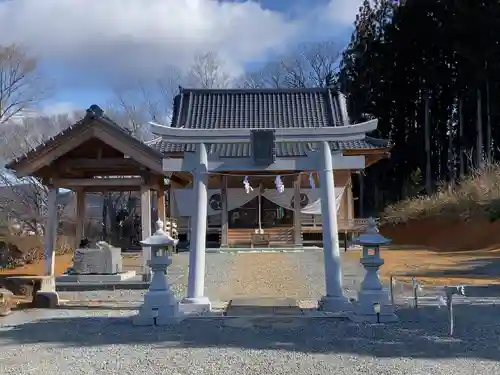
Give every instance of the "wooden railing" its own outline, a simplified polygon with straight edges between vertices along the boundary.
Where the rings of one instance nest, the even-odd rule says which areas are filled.
[[[361,231],[365,229],[367,224],[368,218],[356,218],[352,219],[338,218],[338,224],[339,230],[344,231]],[[301,220],[301,226],[304,228],[318,228],[318,229],[322,227],[322,220],[320,215],[302,215]]]
[[[351,231],[355,232],[362,231],[366,228],[368,218],[358,218],[350,219],[338,218],[338,223],[339,231]],[[321,215],[302,215],[301,220],[301,227],[305,229],[315,229],[320,230],[322,226]],[[178,233],[187,233],[189,226],[189,221],[187,217],[177,217]],[[208,220],[208,226],[207,228],[209,233],[220,232],[221,226],[219,215],[217,215],[219,220]],[[213,219],[215,219],[214,215]]]
[[[281,245],[293,245],[293,228],[276,227],[274,228],[270,228],[264,229],[262,237],[261,235],[255,235],[255,229],[228,229],[228,246],[258,246],[257,242],[262,245],[265,241],[266,246]]]

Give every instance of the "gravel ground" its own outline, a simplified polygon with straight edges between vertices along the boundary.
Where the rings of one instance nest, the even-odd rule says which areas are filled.
[[[235,255],[213,253],[215,254],[207,254],[206,259],[205,288],[205,294],[215,301],[220,300],[218,291],[221,285],[221,281],[227,280],[232,265],[235,259]],[[97,300],[101,301],[136,302],[141,301],[145,291],[135,290],[109,292],[101,291],[79,292],[64,292],[60,293],[60,298],[65,300],[80,301]],[[172,257],[173,263],[169,266],[167,274],[173,291],[177,298],[181,299],[186,296],[187,291],[188,275],[189,253],[181,253]],[[139,273],[140,268],[136,267]],[[139,265],[140,259],[137,260]]]
[[[251,297],[287,297],[299,299],[317,299],[324,295],[325,287],[323,257],[322,250],[310,250],[305,252],[289,253],[210,253],[206,255],[205,294],[213,301],[227,301],[233,298]],[[179,298],[185,297],[187,290],[189,253],[181,253],[173,257],[173,263],[169,268],[167,273],[175,295]],[[140,301],[144,292],[139,291],[106,292],[100,291],[91,292],[60,293],[61,299],[82,301],[89,300],[95,300]],[[342,258],[342,265],[346,295],[354,296],[364,273],[359,263],[347,258]]]
[[[499,345],[500,325],[498,321],[500,307],[491,305],[456,305],[456,334],[454,338],[447,338],[446,311],[432,306],[424,307],[418,310],[402,310],[398,312],[402,322],[392,325],[359,325],[338,319],[296,319],[284,317],[264,320],[251,320],[252,324],[243,324],[245,319],[189,319],[174,327],[132,327],[130,319],[131,311],[33,311],[9,316],[0,330],[0,373],[18,375],[99,374],[212,374],[216,375],[233,374],[309,374],[313,375],[332,374],[452,374],[500,374]]]
[[[436,307],[436,301],[426,300],[418,310],[401,307],[399,311],[400,323],[389,325],[358,325],[342,319],[277,317],[264,319],[248,318],[191,318],[174,327],[133,327],[130,319],[142,296],[141,291],[61,293],[61,298],[77,301],[104,300],[116,303],[114,309],[82,309],[34,310],[18,312],[2,320],[0,328],[0,374],[30,375],[89,374],[145,374],[162,373],[171,375],[184,374],[264,374],[268,375],[289,374],[420,374],[477,374],[500,373],[500,321],[500,299],[471,304],[471,299],[460,299],[455,307],[456,317],[456,333],[454,338],[447,338],[447,311]],[[324,273],[321,250],[301,253],[247,254],[207,254],[206,293],[213,301],[230,299],[236,296],[274,296],[316,299],[324,293]],[[169,276],[177,297],[183,297],[186,290],[188,254],[178,254],[174,259]],[[364,272],[358,263],[343,259],[344,284],[348,295],[354,295]]]

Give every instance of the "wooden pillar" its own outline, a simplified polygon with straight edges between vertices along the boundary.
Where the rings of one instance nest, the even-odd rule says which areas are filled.
[[[353,198],[352,183],[352,178],[350,175],[346,186],[347,192],[346,191],[347,201],[347,218],[350,226],[353,224],[354,214]]]
[[[157,201],[158,219],[165,223],[166,217],[165,195],[165,187],[161,184],[159,188],[157,191]]]
[[[45,271],[45,276],[55,276],[55,251],[57,231],[58,222],[57,211],[57,203],[56,201],[58,192],[58,188],[52,186],[48,186],[47,209],[47,215],[45,227],[44,240],[44,249]]]
[[[80,241],[84,238],[85,234],[86,209],[86,194],[84,189],[80,189],[76,191],[76,210],[75,214],[76,214],[75,220],[76,224],[75,245],[75,249],[79,248]]]
[[[151,236],[151,191],[150,186],[146,185],[141,186],[141,218],[142,236],[142,240],[144,240],[150,236]],[[151,247],[142,247],[142,273],[144,281],[150,281],[151,273],[148,265],[146,264],[151,257]]]
[[[175,195],[175,190],[180,186],[175,182],[171,180],[170,179],[169,190],[169,215],[173,218],[177,218]]]
[[[168,217],[172,217],[171,207],[173,196],[172,198],[171,185],[170,185],[166,187],[165,188],[165,195],[169,196],[168,197],[167,202],[169,203],[166,205],[165,212],[165,216]]]
[[[294,182],[294,214],[293,218],[294,226],[294,246],[298,247],[302,246],[301,223],[301,204],[300,206],[301,199],[300,195],[301,179],[301,175],[299,174]]]
[[[221,234],[220,247],[228,247],[228,216],[227,193],[227,182],[228,176],[223,175],[221,179],[221,196],[222,200],[221,215],[222,215],[221,220]]]
[[[363,171],[360,171],[359,176],[359,217],[362,218],[364,217],[364,175]]]

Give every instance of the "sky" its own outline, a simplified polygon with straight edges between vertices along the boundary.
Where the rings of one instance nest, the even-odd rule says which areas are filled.
[[[224,68],[233,75],[237,75],[279,54],[284,54],[302,42],[331,40],[347,43],[355,16],[362,0],[265,0],[255,1],[233,0],[0,0],[0,44],[17,43],[39,59],[44,74],[54,82],[55,90],[53,98],[44,104],[47,112],[56,113],[85,108],[94,103],[104,106],[111,99],[113,86],[154,79],[163,75],[168,65],[182,69],[189,65],[197,54],[215,52],[225,64]]]

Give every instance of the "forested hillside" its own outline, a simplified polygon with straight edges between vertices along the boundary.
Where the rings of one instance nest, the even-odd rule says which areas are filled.
[[[356,121],[372,116],[379,119],[378,137],[390,137],[394,145],[390,159],[372,167],[365,173],[365,207],[373,212],[381,211],[386,205],[418,194],[431,193],[443,185],[454,186],[461,177],[495,162],[500,156],[500,128],[496,125],[500,119],[499,103],[500,91],[500,2],[492,0],[409,0],[405,1],[389,0],[366,1],[360,9],[350,44],[343,54],[338,82],[342,91],[347,95],[350,112]]]

